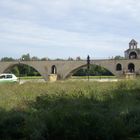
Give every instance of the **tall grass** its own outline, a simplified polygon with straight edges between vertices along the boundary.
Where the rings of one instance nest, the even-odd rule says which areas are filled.
[[[131,137],[140,137],[140,81],[136,80],[131,81],[123,81],[115,83],[111,83],[83,82],[79,81],[75,82],[69,82],[43,83],[26,83],[22,85],[12,84],[7,85],[5,84],[0,86],[0,139],[5,140],[18,139],[31,140],[47,140],[45,139],[54,140],[62,139],[67,140],[89,140],[93,139],[98,140],[117,140],[121,139],[125,140]]]

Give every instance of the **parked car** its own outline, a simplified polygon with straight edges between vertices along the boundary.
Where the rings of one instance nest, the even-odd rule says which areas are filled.
[[[0,75],[0,83],[7,83],[8,82],[9,83],[18,82],[18,78],[13,74],[5,73],[1,74]]]

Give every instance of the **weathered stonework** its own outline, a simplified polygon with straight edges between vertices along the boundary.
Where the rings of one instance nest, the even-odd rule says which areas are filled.
[[[61,79],[65,79],[69,77],[76,71],[84,66],[86,66],[86,60],[78,60],[80,61],[74,60],[76,61],[22,61],[19,63],[23,64],[28,65],[34,68],[41,74],[44,79],[45,80],[47,81],[51,79],[51,78],[48,76],[52,74],[52,66],[56,65],[55,66],[57,70],[57,73],[53,74],[56,75],[57,75],[57,80],[59,76],[60,81]],[[115,60],[106,59],[102,60],[91,60],[91,62],[89,63],[93,64],[98,65],[107,69],[115,75],[118,76],[125,75],[123,74],[129,71],[128,66],[131,64],[135,65],[134,66],[134,70],[136,74],[140,74],[140,59],[135,59],[119,60]],[[5,72],[12,67],[19,64],[18,62],[0,62],[0,73],[4,73]],[[121,69],[120,70],[116,70],[117,63],[121,65]],[[55,79],[54,77],[53,79]]]

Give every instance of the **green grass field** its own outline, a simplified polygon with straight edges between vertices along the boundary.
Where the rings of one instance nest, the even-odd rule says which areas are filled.
[[[114,79],[118,77],[115,76],[89,76],[90,79]],[[27,76],[23,77],[19,77],[24,80],[29,79],[42,79],[42,76]],[[89,77],[87,76],[73,76],[68,79],[86,79]]]
[[[115,76],[89,76],[90,79],[114,79],[118,77]],[[71,79],[88,79],[88,76],[72,76]]]
[[[131,139],[135,140],[140,138],[140,80],[124,80],[123,81],[112,83],[107,83],[89,82],[79,81],[73,82],[67,81],[63,81],[52,83],[26,83],[21,85],[17,84],[0,84],[0,140],[56,140],[60,139],[65,140],[123,140]]]
[[[19,78],[22,80],[27,80],[25,79],[29,80],[28,79],[30,80],[35,79],[43,79],[42,76],[24,76]]]

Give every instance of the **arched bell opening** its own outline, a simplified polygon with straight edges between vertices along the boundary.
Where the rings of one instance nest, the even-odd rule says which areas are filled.
[[[136,52],[131,52],[129,55],[129,59],[137,59],[137,55]]]

